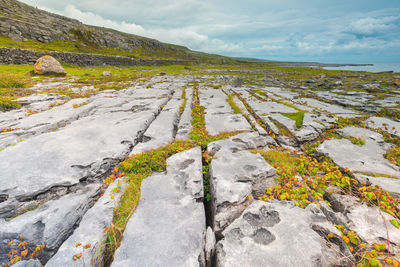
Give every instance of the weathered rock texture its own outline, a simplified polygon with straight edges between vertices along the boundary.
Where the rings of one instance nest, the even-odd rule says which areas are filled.
[[[371,117],[366,129],[347,126],[343,128],[337,125],[347,123],[338,117],[352,118],[366,115],[360,109],[370,110],[377,105],[392,105],[398,97],[394,95],[376,100],[366,93],[338,91],[337,95],[331,92],[302,89],[301,92],[266,86],[248,86],[228,75],[190,76],[170,76],[163,73],[119,91],[109,90],[94,93],[90,97],[77,99],[54,93],[36,94],[18,99],[21,108],[0,114],[0,264],[9,261],[10,240],[22,241],[22,233],[30,251],[38,244],[45,244],[45,249],[33,260],[23,259],[19,266],[90,266],[103,266],[104,229],[112,223],[114,209],[120,195],[109,196],[116,185],[111,185],[103,195],[102,181],[119,163],[130,155],[141,153],[190,136],[193,90],[198,90],[201,104],[204,108],[205,128],[210,133],[245,131],[229,138],[209,143],[205,152],[198,147],[176,154],[168,159],[166,172],[155,173],[143,180],[139,205],[128,222],[121,245],[115,255],[113,266],[330,266],[354,266],[358,259],[353,257],[335,225],[343,225],[345,231],[353,231],[369,249],[376,243],[390,244],[389,256],[398,260],[400,253],[400,231],[393,224],[395,218],[373,205],[367,205],[358,197],[329,183],[322,201],[308,205],[304,210],[296,206],[291,201],[257,200],[266,193],[266,188],[277,185],[307,188],[309,179],[331,179],[316,169],[316,177],[294,174],[298,181],[282,185],[281,180],[288,163],[271,158],[286,157],[276,145],[284,145],[295,154],[304,151],[305,144],[316,139],[321,133],[335,137],[316,144],[315,161],[327,155],[342,169],[353,171],[354,178],[367,185],[379,185],[397,199],[400,195],[400,168],[385,158],[385,153],[394,145],[388,143],[387,135],[378,134],[377,127],[397,136],[398,122],[387,118]],[[68,79],[59,78],[55,81],[42,81],[29,89],[37,90],[55,87],[63,90],[72,84]],[[82,247],[75,248],[75,243],[92,244],[92,248],[85,250],[83,259],[73,262],[72,255],[82,252]],[[226,98],[233,93],[232,99],[242,111],[236,115]],[[259,75],[257,82],[270,81],[276,86],[280,84],[279,80]],[[288,112],[301,114],[305,112],[301,127]],[[352,98],[359,111],[346,108]],[[244,70],[243,73],[265,74],[265,70],[256,71]],[[355,138],[363,139],[357,146],[351,142]],[[185,106],[182,91],[185,87],[187,102]],[[210,202],[204,199],[204,187],[207,191]],[[263,150],[263,157],[252,149]],[[37,114],[28,113],[29,109],[37,110]],[[94,90],[94,86],[77,90]],[[336,131],[324,132],[334,126]],[[310,202],[317,201],[310,195]],[[309,93],[304,98],[303,90]],[[362,101],[370,103],[363,106]]]
[[[289,202],[269,202],[255,201],[243,212],[241,216],[222,232],[224,238],[217,243],[216,252],[216,266],[252,266],[256,267],[269,266],[351,266],[350,260],[343,256],[351,255],[347,249],[342,252],[340,247],[324,240],[323,232],[329,232],[339,236],[340,234],[326,218],[317,206],[311,205],[305,210],[295,206]],[[316,230],[323,231],[319,234]]]
[[[215,157],[211,163],[210,170],[211,205],[211,209],[213,220],[213,229],[218,234],[235,219],[239,216],[249,202],[251,196],[258,197],[264,193],[266,187],[274,185],[273,178],[277,171],[269,165],[259,154],[255,154],[245,151],[249,149],[263,148],[272,142],[272,140],[254,133],[244,133],[235,136],[227,140],[222,140],[209,144],[208,149],[211,156]]]
[[[58,39],[71,40],[84,39],[98,45],[129,50],[138,47],[146,47],[156,49],[168,49],[165,45],[156,40],[128,34],[123,34],[113,30],[85,25],[76,20],[51,13],[32,7],[15,0],[2,0],[0,8],[0,34],[4,35],[16,40],[21,41],[28,39],[41,42],[47,42]]]
[[[204,241],[206,228],[204,207],[202,202],[203,196],[201,151],[199,147],[175,155],[167,160],[167,169],[166,173],[155,174],[142,182],[141,191],[141,198],[137,209],[127,225],[122,242],[116,253],[112,266],[200,266],[204,265]]]
[[[37,60],[34,66],[34,71],[33,69],[34,74],[43,75],[50,75],[65,76],[67,73],[60,63],[57,60],[50,56],[43,56]]]

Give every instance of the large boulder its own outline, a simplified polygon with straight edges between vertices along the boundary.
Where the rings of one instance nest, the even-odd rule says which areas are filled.
[[[50,56],[47,55],[42,57],[37,60],[34,66],[34,74],[39,75],[48,75],[65,76],[67,73],[60,63],[54,58]]]

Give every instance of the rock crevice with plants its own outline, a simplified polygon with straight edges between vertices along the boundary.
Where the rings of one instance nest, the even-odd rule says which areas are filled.
[[[400,266],[400,211],[399,206],[400,168],[400,124],[393,112],[387,114],[386,109],[397,110],[400,91],[394,84],[387,85],[384,92],[375,93],[363,88],[373,78],[386,85],[397,74],[340,73],[342,83],[337,83],[338,72],[286,66],[193,66],[189,68],[184,66],[122,68],[104,67],[89,68],[65,66],[67,77],[26,77],[24,66],[8,76],[1,76],[0,151],[0,261],[2,265],[39,266],[351,266]],[[325,80],[329,88],[315,90],[309,79]]]

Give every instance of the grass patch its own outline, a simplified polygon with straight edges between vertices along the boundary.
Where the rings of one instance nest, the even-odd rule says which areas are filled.
[[[389,161],[398,166],[400,166],[400,147],[397,146],[391,149],[385,154],[385,159],[386,157]]]
[[[236,104],[234,101],[233,96],[234,98],[234,94],[229,94],[227,99],[226,100],[228,104],[229,104],[232,109],[235,115],[236,114],[241,114],[241,110],[240,109]]]
[[[346,118],[338,116],[337,123],[338,128],[343,128],[347,126],[353,126],[362,128],[366,128],[367,126],[366,121],[368,118],[369,117],[364,117]]]
[[[181,98],[182,99],[184,100],[181,105],[180,104],[179,111],[180,115],[182,115],[185,109],[187,103],[186,90],[187,89],[185,85],[182,89],[182,93]]]
[[[290,139],[294,139],[296,140],[295,136],[293,134],[289,129],[279,122],[271,118],[270,117],[270,121],[275,124],[275,125],[278,129],[281,136],[282,135],[292,138]]]
[[[399,109],[387,108],[383,108],[377,113],[377,117],[378,116],[386,117],[398,120],[400,119],[400,111]]]
[[[5,73],[1,73],[0,76],[0,88],[24,88],[28,85],[27,84],[26,80],[21,77],[21,75],[11,74]]]
[[[304,116],[305,113],[302,111],[300,111],[296,113],[282,113],[282,115],[286,116],[286,117],[295,121],[296,123],[296,127],[297,129],[301,128],[303,124]]]
[[[271,149],[269,150],[251,150],[251,152],[258,153],[259,153],[263,156],[266,161],[276,168],[280,167],[281,168],[285,168],[289,171],[291,172],[295,171],[297,167],[300,162],[298,157],[294,154],[293,155],[290,151],[280,150]]]
[[[353,144],[361,146],[365,145],[365,139],[361,138],[354,137],[350,137],[348,138]]]
[[[9,110],[18,108],[20,105],[16,102],[12,100],[15,100],[16,99],[12,97],[8,97],[0,96],[0,111],[7,111]]]

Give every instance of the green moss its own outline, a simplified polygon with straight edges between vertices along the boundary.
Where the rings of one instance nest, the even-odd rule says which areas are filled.
[[[400,147],[396,146],[388,151],[385,155],[386,158],[394,164],[400,166]]]
[[[17,108],[20,106],[17,102],[13,101],[16,98],[10,97],[8,97],[0,96],[0,111],[5,111]]]
[[[226,100],[232,109],[235,114],[241,114],[241,110],[240,109],[236,104],[234,101],[233,96],[234,96],[233,94],[229,94],[227,99]]]
[[[286,117],[295,121],[296,122],[296,126],[298,129],[302,127],[303,123],[304,116],[304,112],[302,111],[300,111],[296,113],[282,113],[282,115],[286,116]]]
[[[279,122],[271,118],[270,117],[271,122],[275,124],[275,125],[279,130],[280,135],[288,136],[289,137],[293,139],[295,139],[295,136],[293,134],[289,129]]]
[[[354,144],[356,145],[363,146],[365,144],[365,140],[361,138],[353,137],[349,137],[348,139]]]
[[[398,120],[400,120],[400,109],[387,108],[383,108],[376,114],[379,116],[391,118]]]

